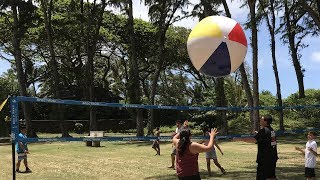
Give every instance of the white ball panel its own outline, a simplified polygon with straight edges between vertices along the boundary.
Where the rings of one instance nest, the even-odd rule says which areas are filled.
[[[240,43],[233,41],[228,41],[227,44],[231,61],[231,72],[233,72],[239,68],[239,67],[242,63],[244,58],[245,58],[247,50],[247,47]]]
[[[221,43],[221,38],[205,37],[201,38],[198,38],[188,41],[187,46],[189,56],[192,62],[192,63],[197,70],[199,70],[212,54]]]

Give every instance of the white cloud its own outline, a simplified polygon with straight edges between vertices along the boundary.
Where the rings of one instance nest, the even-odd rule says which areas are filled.
[[[259,58],[258,61],[258,66],[259,70],[261,67],[262,69],[265,63],[265,59],[261,58]]]
[[[144,5],[144,2],[138,1],[133,1],[133,16],[136,18],[140,18],[146,21],[149,21],[148,12],[149,11],[148,7]]]
[[[249,13],[249,10],[247,6],[241,7],[243,3],[243,1],[239,0],[227,0],[228,7],[230,11],[232,18],[233,19],[240,23],[240,24],[245,23],[246,20]],[[218,9],[222,11],[224,15],[224,8],[222,4]]]
[[[320,51],[315,51],[317,52],[312,52],[311,56],[311,60],[314,62],[320,63]]]
[[[242,1],[240,0],[227,0],[227,2],[232,18],[242,24],[246,21],[247,13],[248,15],[249,11],[247,6],[240,8],[241,4],[242,6]],[[148,12],[148,7],[144,5],[144,3],[140,1],[133,1],[133,16],[136,18],[140,18],[146,21],[149,21]],[[178,22],[174,23],[174,25],[188,28],[192,28],[199,22],[198,18],[191,17],[191,18],[184,19]],[[193,5],[199,3],[199,0],[191,0],[191,4],[194,4],[188,7],[188,11],[192,11],[193,7]],[[217,9],[224,13],[224,9],[222,5]]]

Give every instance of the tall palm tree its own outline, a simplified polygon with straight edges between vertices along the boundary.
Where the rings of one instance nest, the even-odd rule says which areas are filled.
[[[295,8],[292,3],[293,10],[292,8],[291,12],[289,9],[289,5],[288,0],[285,0],[284,2],[285,14],[285,18],[284,16],[286,28],[286,35],[288,39],[289,43],[290,52],[293,64],[296,74],[299,90],[299,98],[304,98],[305,96],[304,83],[303,77],[304,78],[303,70],[302,69],[298,55],[298,51],[299,45],[296,44],[296,39],[295,39],[298,32],[297,28],[297,24],[299,20],[302,16],[296,17],[298,13],[296,14]],[[297,43],[300,44],[300,42]]]
[[[318,29],[320,29],[320,0],[312,1],[311,1],[310,5],[307,1],[303,0],[298,0],[298,4],[306,11],[307,11],[309,15],[317,26],[318,26]]]
[[[243,63],[242,63],[239,68],[240,73],[243,86],[244,89],[246,94],[248,105],[249,107],[253,107],[253,99],[252,95],[251,90],[247,76],[247,72],[246,71]],[[231,14],[228,6],[226,0],[221,0],[222,3],[227,17],[231,18]],[[254,126],[253,110],[250,110],[250,121],[252,125],[252,129],[254,129],[255,125]]]
[[[281,88],[276,58],[276,50],[275,31],[276,22],[275,11],[275,2],[276,1],[272,0],[269,2],[269,0],[259,0],[259,6],[262,11],[262,15],[265,19],[268,27],[271,40],[271,45],[270,43],[271,48],[273,67],[276,82],[277,94],[277,105],[281,107],[283,105],[281,93]],[[283,109],[279,109],[279,126],[280,130],[284,130],[283,113]]]
[[[165,41],[166,33],[170,25],[177,21],[181,20],[187,16],[187,11],[184,10],[190,2],[187,0],[145,0],[145,4],[149,6],[149,15],[152,22],[156,25],[157,29],[157,42],[158,50],[156,54],[156,58],[157,62],[156,64],[155,71],[153,74],[151,87],[150,100],[150,104],[155,104],[155,97],[157,93],[158,81],[161,71],[165,70],[164,62],[165,58]],[[152,109],[150,112],[148,130],[149,135],[154,127],[154,114]],[[176,11],[181,11],[182,15],[176,15]]]
[[[252,35],[251,41],[252,53],[252,58],[253,78],[253,107],[255,108],[259,106],[259,85],[258,78],[259,80],[258,73],[258,43],[257,28],[256,9],[256,0],[248,0],[248,4],[250,12],[250,27]],[[259,110],[253,110],[254,128],[256,130],[260,129],[259,128]]]
[[[217,8],[220,3],[214,2],[207,0],[200,0],[200,3],[195,6],[194,11],[196,10],[198,16],[200,21],[201,20],[208,16],[216,15],[219,13],[218,12]],[[215,90],[216,94],[215,101],[215,105],[219,107],[226,107],[228,103],[226,98],[224,84],[224,77],[220,77],[216,78],[212,78],[215,83]],[[228,133],[228,124],[226,115],[226,111],[222,110],[224,111],[218,111],[217,113],[222,123],[221,133],[226,134]]]

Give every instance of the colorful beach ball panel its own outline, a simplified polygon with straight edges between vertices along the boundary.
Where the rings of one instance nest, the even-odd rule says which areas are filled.
[[[187,45],[188,49],[188,53],[194,67],[200,72],[210,76],[224,76],[229,74],[235,71],[242,63],[246,54],[247,48],[247,41],[244,33],[240,25],[235,21],[229,18],[221,16],[210,16],[200,21],[194,28],[190,34],[188,40]]]

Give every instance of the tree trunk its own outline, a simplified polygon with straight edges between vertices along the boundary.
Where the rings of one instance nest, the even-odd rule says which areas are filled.
[[[320,0],[317,0],[317,11],[315,10],[310,6],[308,4],[305,0],[299,0],[298,2],[302,7],[303,9],[307,11],[310,16],[318,27],[320,30]]]
[[[258,78],[259,80],[258,73],[258,48],[257,29],[256,14],[255,10],[256,0],[250,0],[248,1],[250,12],[250,24],[252,35],[251,43],[252,49],[252,57],[253,77],[253,107],[256,108],[259,106],[259,89]],[[259,111],[260,110],[256,109],[254,110],[253,111],[253,115],[255,131],[259,129]]]
[[[217,78],[216,79],[215,90],[216,94],[215,101],[215,106],[222,107],[226,107],[227,105],[227,101],[225,93],[224,84],[224,77],[219,77]],[[219,118],[222,122],[222,128],[220,132],[220,133],[225,134],[229,133],[228,132],[228,125],[226,113],[228,113],[225,111],[217,111]],[[202,1],[203,7],[203,13],[199,18],[200,21],[204,18],[208,16],[213,15],[214,12],[212,11],[213,7],[211,7],[211,5],[210,1]],[[214,82],[214,77],[213,80]]]
[[[41,0],[41,8],[43,13],[45,26],[48,42],[50,54],[50,63],[51,67],[49,73],[53,77],[51,80],[54,94],[54,98],[58,99],[62,98],[60,96],[60,76],[58,70],[58,66],[55,57],[56,57],[54,47],[54,38],[52,32],[51,13],[53,9],[53,0],[50,0],[49,4],[49,8],[47,5],[47,1],[45,0]],[[66,131],[65,124],[64,115],[60,113],[63,113],[62,106],[54,103],[53,108],[57,113],[55,119],[59,119],[61,134],[62,132],[62,137],[70,137],[69,133]]]
[[[224,79],[223,77],[219,77],[217,78],[216,79],[216,84],[215,88],[216,96],[216,106],[221,107],[226,107],[227,105],[226,97],[224,91]],[[221,110],[217,112],[219,118],[222,122],[221,134],[228,134],[228,124],[226,115],[226,111],[225,110]]]
[[[317,9],[319,17],[320,15],[320,0],[316,0],[317,4]],[[320,28],[320,27],[319,26],[319,28]]]
[[[158,81],[160,74],[160,73],[162,70],[162,69],[164,58],[163,59],[164,52],[165,36],[166,30],[164,27],[160,27],[162,28],[159,31],[159,41],[158,39],[159,44],[159,48],[158,61],[156,67],[156,69],[153,75],[151,89],[150,97],[150,101],[151,105],[154,105],[155,101],[155,96],[157,91]],[[154,128],[154,114],[153,116],[154,111],[150,110],[150,115],[148,121],[148,134],[152,134],[152,132]]]
[[[129,63],[129,67],[130,65],[129,71],[128,90],[129,102],[133,104],[141,104],[141,90],[139,80],[139,73],[138,60],[136,57],[136,51],[134,28],[133,9],[132,4],[132,0],[129,0],[128,17],[128,35],[130,38],[130,42]],[[137,131],[137,136],[142,136],[144,135],[143,128],[143,110],[139,109],[135,109],[137,110],[133,111],[136,119]]]
[[[27,96],[27,93],[26,80],[23,68],[20,43],[21,43],[22,34],[20,31],[20,26],[18,10],[16,3],[12,2],[11,9],[12,9],[13,21],[12,31],[13,35],[12,40],[13,48],[14,50],[13,55],[15,59],[16,68],[17,72],[17,76],[19,84],[19,91],[21,96]],[[32,126],[31,115],[31,111],[29,103],[25,102],[22,102],[22,107],[25,120],[26,124],[27,134],[28,137],[36,137],[36,135],[33,131]]]
[[[248,105],[249,107],[253,107],[253,100],[250,86],[248,80],[246,71],[243,63],[242,63],[239,68],[240,73],[243,87],[245,91],[247,99]],[[227,17],[231,18],[231,14],[227,4],[226,0],[222,0],[222,1]],[[250,110],[250,120],[252,127],[250,130],[254,129],[255,126],[254,125],[253,110]]]
[[[291,55],[292,60],[296,74],[299,90],[299,98],[303,98],[305,97],[304,86],[303,75],[299,59],[297,53],[297,49],[295,46],[295,31],[293,31],[293,29],[295,25],[292,25],[290,20],[290,16],[287,0],[285,2],[285,12],[286,22],[287,32],[289,43],[289,44]]]
[[[87,43],[87,64],[88,78],[87,80],[89,92],[89,100],[92,101],[96,101],[94,87],[94,60],[95,52],[99,34],[99,32],[102,22],[104,11],[106,4],[105,0],[102,0],[101,4],[102,6],[100,10],[97,9],[97,6],[94,2],[92,11],[90,13],[90,17],[88,18],[88,22]],[[90,130],[97,130],[96,108],[95,106],[91,106],[90,109]],[[98,14],[97,20],[95,16],[96,12]]]
[[[281,88],[278,70],[277,68],[276,53],[276,47],[275,34],[275,30],[276,22],[275,24],[276,19],[274,9],[274,4],[272,1],[270,4],[270,9],[272,17],[271,22],[272,22],[272,26],[269,22],[269,18],[267,18],[269,30],[271,38],[271,46],[272,54],[273,68],[276,82],[277,94],[277,105],[281,108],[283,104],[281,92]],[[278,110],[279,114],[279,126],[280,130],[285,130],[284,127],[283,110],[282,108]],[[267,13],[266,16],[268,17]]]
[[[142,136],[144,135],[143,126],[143,109],[136,109],[136,114],[137,124],[136,129],[137,127],[137,136]]]

